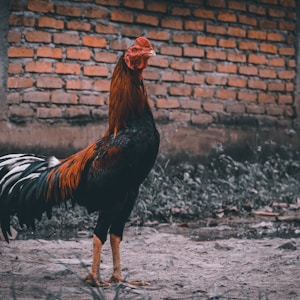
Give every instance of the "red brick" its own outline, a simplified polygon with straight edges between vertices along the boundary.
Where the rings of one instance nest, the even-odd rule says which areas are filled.
[[[206,83],[210,85],[226,85],[227,81],[227,78],[223,76],[209,75],[208,75],[206,79]]]
[[[204,30],[204,21],[200,20],[185,20],[184,23],[184,29],[187,30],[201,31]]]
[[[197,36],[197,44],[209,46],[215,46],[217,45],[217,41],[215,37],[201,36]]]
[[[28,107],[15,106],[11,106],[10,108],[9,106],[9,117],[14,118],[14,117],[23,118],[29,118],[34,116],[34,112],[32,108]]]
[[[21,41],[21,32],[17,31],[9,31],[7,35],[7,41],[10,43],[20,43]]]
[[[274,44],[261,43],[260,46],[260,51],[263,52],[275,54],[277,53],[277,46],[273,45]]]
[[[218,50],[213,50],[210,49],[206,50],[206,58],[214,60],[226,60],[226,52]]]
[[[173,42],[176,43],[180,43],[184,44],[186,43],[188,44],[192,42],[193,40],[193,36],[191,34],[181,33],[174,33],[173,36]]]
[[[253,17],[249,17],[248,15],[239,15],[239,23],[252,26],[256,26],[257,24],[257,19]]]
[[[257,51],[258,49],[258,43],[256,42],[245,41],[241,41],[239,44],[239,49],[242,50],[252,50]]]
[[[262,0],[262,3],[268,4],[272,4],[277,5],[278,4],[278,0]]]
[[[193,63],[190,61],[174,60],[170,65],[171,68],[177,70],[185,70],[187,71],[192,70]]]
[[[260,93],[258,96],[258,102],[261,103],[275,103],[275,99],[274,95],[269,94],[265,93]]]
[[[144,9],[144,1],[142,0],[124,0],[123,3],[124,6],[127,7],[137,9]]]
[[[50,13],[50,12],[53,13],[54,11],[54,4],[50,2],[41,0],[31,0],[28,2],[28,6],[27,6],[29,10],[37,12]]]
[[[187,46],[183,48],[184,54],[183,52],[183,56],[194,57],[203,57],[204,55],[204,50],[203,48],[191,47]]]
[[[272,69],[264,68],[262,69],[260,69],[259,72],[259,76],[263,78],[276,78],[277,76],[276,71]]]
[[[253,64],[266,64],[266,57],[265,55],[255,54],[254,55],[253,53],[248,55],[248,63]]]
[[[214,11],[203,9],[202,8],[200,9],[201,8],[193,10],[193,14],[197,17],[205,19],[212,19],[214,20],[215,18]]]
[[[228,35],[236,37],[240,37],[242,38],[246,37],[246,30],[240,27],[228,27],[227,32]]]
[[[296,1],[294,0],[280,0],[280,4],[285,7],[294,8],[296,8]]]
[[[51,41],[51,34],[47,32],[41,31],[28,31],[25,33],[25,37],[26,41],[31,42],[37,42],[50,43]]]
[[[272,41],[279,42],[283,42],[285,39],[284,35],[280,33],[276,32],[277,33],[273,32],[269,32],[268,34],[267,32],[267,40]]]
[[[249,12],[254,13],[254,14],[265,15],[266,13],[266,11],[264,7],[262,6],[250,5],[249,8]]]
[[[269,115],[275,116],[279,116],[283,115],[284,112],[284,108],[283,107],[267,106],[266,109],[266,113]]]
[[[230,39],[220,39],[219,42],[219,47],[228,48],[236,48],[236,40]]]
[[[87,18],[91,18],[98,19],[102,20],[107,19],[107,11],[104,9],[99,8],[95,7],[90,7],[92,8],[86,8],[84,11],[84,16]]]
[[[157,12],[165,13],[167,10],[167,4],[168,3],[159,1],[157,2],[152,1],[150,2],[146,2],[147,8],[147,10]]]
[[[182,30],[183,28],[183,20],[179,19],[165,18],[164,17],[161,21],[161,26],[165,28],[169,28],[173,29]]]
[[[68,48],[66,51],[66,58],[70,59],[81,60],[90,60],[91,56],[90,50],[88,49],[82,49]]]
[[[134,26],[130,26],[132,25],[127,26],[123,25],[125,26],[122,26],[122,33],[124,36],[128,36],[134,38],[136,38],[138,36],[142,36],[144,34],[144,30],[140,27]]]
[[[248,105],[246,109],[247,113],[252,114],[264,114],[265,112],[265,107],[260,105]]]
[[[295,71],[293,70],[281,70],[283,71],[278,71],[278,75],[279,79],[294,79],[295,77]]]
[[[193,100],[189,100],[185,99],[179,104],[181,104],[181,108],[183,109],[187,109],[196,110],[196,111],[200,110],[201,106],[201,102],[196,100],[197,101]]]
[[[97,33],[112,34],[117,34],[118,32],[118,28],[117,26],[109,25],[100,24],[96,24],[95,30]]]
[[[155,67],[165,68],[169,66],[169,62],[167,58],[165,58],[158,56],[154,56],[156,57],[153,57],[149,60],[148,65],[151,66],[157,66]]]
[[[247,37],[251,39],[265,40],[267,37],[267,33],[266,31],[256,30],[248,30],[248,35]]]
[[[62,58],[62,49],[60,48],[41,47],[40,47],[38,48],[37,49],[37,57],[41,57],[54,58],[58,59]]]
[[[181,73],[174,71],[167,71],[162,73],[162,81],[169,81],[182,82],[183,80],[183,75]]]
[[[69,6],[57,5],[56,8],[56,13],[59,15],[69,16],[74,17],[80,17],[82,13],[81,7],[77,6]]]
[[[66,81],[66,89],[69,90],[91,90],[92,88],[93,82],[92,80],[84,79],[69,79],[67,80]]]
[[[82,39],[82,44],[85,46],[101,48],[105,48],[106,46],[106,39],[101,37],[87,36],[83,36]]]
[[[169,119],[170,121],[183,122],[189,122],[191,118],[191,114],[188,112],[182,112],[177,110],[175,111],[170,111],[169,115]]]
[[[20,63],[10,63],[8,66],[8,73],[11,74],[19,74],[23,72],[22,64]]]
[[[21,89],[28,88],[32,87],[34,82],[33,79],[34,78],[22,77],[9,77],[7,80],[7,88],[12,89]]]
[[[159,22],[159,20],[157,16],[148,15],[144,14],[138,14],[136,18],[136,23],[144,24],[152,26],[158,26]]]
[[[217,18],[219,21],[228,22],[234,22],[234,24],[237,20],[236,14],[228,12],[225,12],[219,11]]]
[[[62,20],[58,20],[54,18],[43,16],[41,16],[38,21],[38,26],[41,27],[52,28],[59,29],[63,29],[64,27],[64,21]]]
[[[219,102],[205,102],[204,101],[203,106],[204,111],[211,112],[223,112],[224,110],[224,104]]]
[[[159,31],[153,30],[149,30],[148,33],[148,37],[153,40],[157,40],[168,41],[169,39],[169,33],[165,31]]]
[[[293,97],[290,95],[285,95],[279,94],[278,99],[278,104],[292,104],[293,102]]]
[[[80,98],[79,103],[85,105],[93,105],[100,106],[105,104],[103,95],[80,95]]]
[[[69,107],[65,109],[65,114],[67,118],[90,118],[90,109],[85,107]]]
[[[216,97],[220,99],[227,100],[235,100],[236,96],[236,92],[232,90],[224,89],[218,89],[216,93]]]
[[[220,8],[226,8],[226,4],[225,0],[207,0],[206,3],[209,6]]]
[[[245,11],[246,9],[246,3],[243,1],[232,1],[230,0],[228,4],[228,8],[234,10]]]
[[[198,62],[194,62],[194,69],[197,71],[202,71],[211,72],[215,71],[216,67],[216,64],[214,62],[200,61]]]
[[[228,86],[239,87],[246,87],[247,82],[246,79],[238,77],[229,77],[228,80]]]
[[[249,79],[248,82],[248,87],[252,89],[255,89],[266,90],[267,86],[266,82],[264,80],[254,79]]]
[[[158,84],[150,83],[152,84],[148,84],[147,86],[149,94],[152,95],[166,96],[167,94],[167,88],[165,84]]]
[[[237,114],[241,114],[245,113],[245,105],[241,103],[236,104],[236,103],[234,104],[230,104],[226,106],[226,111],[229,113]]]
[[[125,11],[113,10],[111,13],[111,20],[113,21],[129,23],[133,23],[133,14],[131,12]]]
[[[193,84],[197,84],[197,85],[205,83],[204,82],[205,76],[201,74],[185,74],[184,77],[184,82],[186,83]]]
[[[226,34],[226,28],[227,27],[214,25],[208,24],[207,23],[206,30],[209,33],[224,35]]]
[[[217,72],[220,73],[229,73],[233,74],[237,73],[237,65],[235,64],[230,63],[226,63],[222,64],[220,62],[217,66]]]
[[[52,64],[51,62],[37,61],[30,61],[25,64],[25,70],[26,72],[41,73],[51,73],[52,71]]]
[[[16,0],[10,0],[8,3],[8,5],[10,10],[23,11],[26,9],[27,3],[22,1]]]
[[[174,99],[163,99],[159,98],[158,100],[157,98],[156,106],[159,108],[164,109],[179,108],[179,104],[178,100]]]
[[[179,16],[189,16],[191,15],[191,11],[190,8],[186,7],[173,7],[171,13],[172,15]]]
[[[62,110],[59,108],[53,107],[55,108],[39,107],[37,109],[37,118],[46,119],[61,118],[62,116]]]
[[[80,39],[79,35],[77,34],[59,33],[54,33],[53,40],[54,43],[57,44],[74,45],[79,45]]]
[[[213,117],[209,114],[200,114],[196,115],[192,115],[191,120],[192,124],[196,124],[201,125],[209,124],[213,122]]]
[[[160,50],[160,54],[166,55],[177,56],[182,56],[182,48],[178,46],[161,46]]]
[[[257,67],[251,66],[240,66],[238,69],[238,73],[244,75],[256,75],[258,74],[258,70]]]
[[[156,69],[152,69],[148,68],[143,71],[143,78],[147,80],[159,80],[160,78],[160,72]]]
[[[170,95],[185,96],[189,96],[191,93],[191,86],[189,85],[173,85],[175,86],[171,86],[169,90]]]
[[[278,58],[276,57],[274,58],[269,58],[268,63],[269,66],[278,67],[284,67],[285,65],[285,60],[283,58],[279,57]]]
[[[294,31],[295,29],[295,23],[291,22],[287,22],[281,21],[279,24],[279,29],[282,30]]]
[[[268,85],[268,90],[271,91],[285,91],[285,84],[281,82],[269,82]]]
[[[108,75],[108,68],[105,66],[97,66],[93,65],[91,66],[84,66],[83,69],[83,74],[87,76],[96,76],[107,77]]]
[[[50,96],[49,92],[33,91],[32,92],[28,92],[24,93],[23,100],[25,102],[43,103],[45,103],[49,102],[50,98]]]
[[[279,54],[281,55],[290,56],[294,56],[295,54],[295,48],[286,47],[282,47],[280,48],[279,49]]]
[[[30,17],[28,17],[21,15],[22,16],[18,15],[11,14],[9,17],[9,25],[16,26],[22,26],[29,27],[33,27],[35,22],[34,18]]]
[[[286,85],[286,91],[293,92],[294,92],[294,83],[292,82],[287,82]]]
[[[71,63],[67,63],[57,62],[55,65],[55,72],[59,74],[66,74],[79,75],[80,73],[80,66],[79,64]]]
[[[118,40],[114,40],[110,41],[109,48],[115,50],[123,50],[121,51],[127,50],[127,49],[129,45],[128,40],[127,41],[124,39],[116,39]]]
[[[18,47],[9,47],[8,50],[8,57],[14,58],[21,57],[33,57],[34,53],[34,50],[32,48]]]
[[[286,13],[284,10],[275,8],[269,8],[268,12],[269,16],[274,17],[276,17],[280,18],[285,17]]]
[[[213,97],[215,93],[215,89],[213,88],[209,88],[195,87],[194,90],[194,96],[197,97],[205,98],[209,98]]]
[[[108,52],[99,52],[99,51],[94,54],[94,60],[98,62],[111,63],[116,63],[117,59],[117,54]]]
[[[273,20],[262,19],[264,20],[260,20],[259,23],[259,28],[264,29],[277,29],[277,22]]]
[[[95,3],[98,4],[108,6],[119,6],[120,4],[119,0],[95,0]]]
[[[62,88],[63,84],[63,82],[61,78],[59,77],[47,76],[43,77],[45,76],[37,78],[36,85],[37,87],[42,88],[58,88],[56,89]]]
[[[51,102],[55,104],[76,104],[78,103],[78,99],[77,95],[73,93],[69,93],[57,91],[51,93]]]
[[[15,92],[14,93],[10,92],[7,96],[7,103],[10,104],[19,104],[20,102],[20,94]]]
[[[91,24],[86,22],[73,21],[69,21],[66,23],[67,29],[78,31],[91,31]],[[96,26],[96,33],[97,31],[97,25],[99,25],[98,23]]]
[[[110,81],[108,80],[95,80],[94,85],[94,90],[104,92],[108,92],[110,89]]]
[[[257,94],[255,93],[243,91],[239,91],[237,96],[238,100],[248,102],[256,102],[257,98]]]
[[[288,60],[288,67],[291,68],[295,68],[296,66],[296,60],[292,59],[293,60]]]
[[[228,51],[227,56],[228,61],[233,62],[246,62],[246,55],[243,53],[229,52]]]

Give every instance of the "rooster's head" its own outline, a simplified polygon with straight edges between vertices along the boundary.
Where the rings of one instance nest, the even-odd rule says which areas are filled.
[[[151,56],[155,56],[156,55],[151,44],[147,38],[143,37],[140,37],[136,39],[134,44],[128,48],[124,55],[125,62],[128,67],[129,68],[133,70],[143,70],[147,65],[148,60]]]

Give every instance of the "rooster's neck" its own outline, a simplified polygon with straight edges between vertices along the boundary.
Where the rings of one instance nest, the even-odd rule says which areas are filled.
[[[107,136],[112,134],[116,135],[118,131],[129,126],[136,119],[141,117],[145,113],[145,109],[149,108],[146,90],[143,83],[142,70],[132,70],[128,68],[124,61],[123,55],[118,62],[113,73],[110,88],[109,111],[109,127],[106,133]]]

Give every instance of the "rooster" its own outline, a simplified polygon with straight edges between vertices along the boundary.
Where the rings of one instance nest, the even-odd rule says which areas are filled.
[[[10,232],[10,215],[17,215],[20,223],[34,228],[35,219],[40,220],[44,211],[50,219],[53,206],[69,200],[83,206],[90,212],[98,211],[99,215],[93,236],[93,254],[91,272],[83,279],[93,286],[104,286],[114,282],[120,282],[125,281],[121,273],[120,248],[125,224],[132,210],[139,191],[139,187],[147,176],[154,164],[158,153],[160,139],[151,110],[143,80],[143,71],[146,67],[149,57],[156,55],[150,42],[144,37],[139,37],[135,41],[120,58],[117,63],[111,79],[109,109],[109,121],[108,128],[103,137],[88,146],[79,152],[61,160],[54,157],[47,158],[35,155],[19,154],[10,154],[0,157],[0,221],[3,234],[8,243]],[[100,280],[99,274],[102,246],[106,240],[109,232],[113,259],[113,273],[110,279],[105,282]],[[130,284],[142,285],[144,282],[137,281]]]

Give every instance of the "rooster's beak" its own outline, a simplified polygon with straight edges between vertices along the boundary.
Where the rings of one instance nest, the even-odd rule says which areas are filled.
[[[154,50],[152,49],[144,53],[145,55],[149,57],[154,56],[156,56],[156,54]]]

